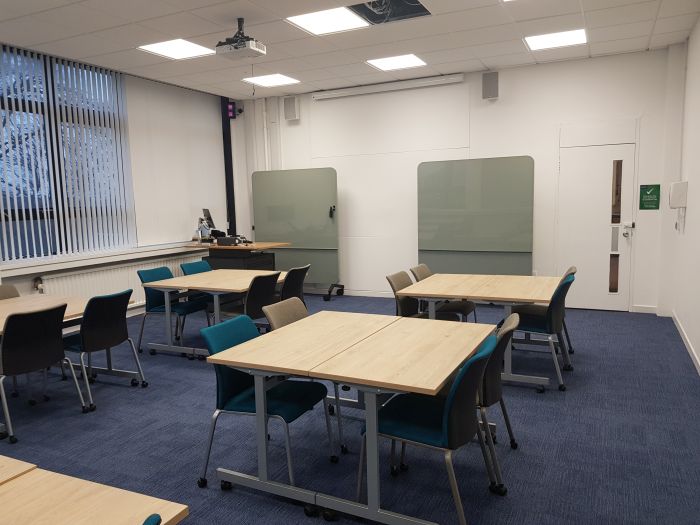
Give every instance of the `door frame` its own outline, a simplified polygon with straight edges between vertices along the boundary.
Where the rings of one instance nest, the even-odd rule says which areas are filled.
[[[558,130],[557,164],[555,190],[555,227],[553,232],[554,238],[554,256],[555,268],[559,267],[560,200],[559,195],[561,175],[561,150],[574,148],[625,145],[634,145],[632,175],[633,192],[632,221],[637,224],[639,211],[637,204],[639,197],[639,162],[640,118],[605,121],[584,121],[560,123]],[[629,253],[629,270],[627,282],[628,291],[627,312],[634,311],[634,280],[637,243],[633,239]],[[633,236],[637,233],[633,230]]]

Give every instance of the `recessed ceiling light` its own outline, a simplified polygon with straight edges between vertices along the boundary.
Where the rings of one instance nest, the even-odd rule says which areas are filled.
[[[272,74],[268,75],[244,78],[243,81],[262,87],[272,87],[281,86],[299,83],[299,80],[287,76],[282,74]]]
[[[575,30],[555,33],[524,37],[530,50],[534,51],[546,49],[586,44],[587,42],[587,37],[584,29],[579,29]]]
[[[168,41],[141,46],[140,45],[139,49],[158,55],[177,60],[181,59],[185,59],[215,54],[214,50],[196,44],[182,39],[176,39]]]
[[[404,55],[368,60],[367,63],[372,66],[383,71],[387,71],[394,70],[412,68],[426,66],[425,62],[413,54]]]
[[[287,21],[315,35],[320,35],[357,29],[369,26],[368,22],[350,10],[345,7],[330,9],[296,16],[288,17]]]

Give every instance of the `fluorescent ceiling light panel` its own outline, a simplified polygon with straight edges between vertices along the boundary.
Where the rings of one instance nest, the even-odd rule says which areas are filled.
[[[139,49],[158,55],[177,60],[192,58],[215,54],[214,50],[196,44],[183,39],[176,39],[168,41],[141,46],[140,45]]]
[[[296,16],[288,17],[287,21],[314,35],[321,35],[357,29],[369,26],[369,23],[361,17],[345,7],[330,9]]]
[[[554,33],[532,36],[525,37],[526,43],[531,51],[579,45],[587,43],[587,37],[584,28],[576,30]]]
[[[368,60],[367,63],[376,68],[383,71],[387,71],[412,68],[426,66],[425,62],[413,54],[404,55]]]
[[[262,87],[272,87],[296,84],[300,81],[282,74],[272,74],[268,75],[244,78],[243,81]]]

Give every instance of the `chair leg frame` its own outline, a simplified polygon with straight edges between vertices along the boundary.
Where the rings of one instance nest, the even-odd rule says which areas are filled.
[[[467,525],[462,502],[457,482],[452,459],[453,450],[445,450],[444,454],[444,458],[451,490],[460,525]]]
[[[335,408],[336,420],[338,431],[338,442],[342,453],[348,450],[344,442],[343,426],[342,422],[341,411],[341,405],[339,387],[338,383],[333,383],[334,390],[335,404]]]
[[[335,449],[332,430],[328,408],[329,405],[327,397],[324,397],[323,402],[323,408],[325,421],[329,444],[329,456],[332,462],[338,461],[338,457],[335,453]]]
[[[132,339],[129,337],[127,340],[131,347],[135,362],[140,379],[143,385],[146,381],[145,376],[143,372],[137,350]]]
[[[556,352],[556,345],[554,339],[555,335],[549,335],[547,340],[548,340],[549,345],[557,376],[560,389],[565,388],[563,379],[558,359]]]
[[[71,360],[67,356],[60,362],[63,370],[63,364],[67,365],[70,372],[79,397],[83,412],[85,412],[90,409],[86,404],[84,398],[82,391],[81,391],[77,377],[75,373],[74,366]],[[88,391],[89,393],[89,386]]]
[[[503,397],[499,401],[500,406],[510,440],[511,446],[513,448],[517,447],[517,443],[512,429],[511,424]]]
[[[94,404],[90,386],[88,372],[86,368],[85,361],[85,357],[86,353],[81,351],[80,356],[80,366],[86,388],[90,411],[95,409],[95,404]]]
[[[145,312],[143,315],[140,328],[137,346],[138,351],[142,353],[142,345],[141,347],[143,334],[146,319],[147,318],[149,314]]]
[[[14,431],[8,406],[4,386],[4,380],[8,376],[0,375],[0,400],[2,404],[2,407],[5,423],[6,432],[12,442],[14,439]]]
[[[497,486],[501,491],[504,485],[503,482],[500,466],[495,448],[491,431],[489,429],[489,425],[485,408],[481,405],[480,410],[481,417],[483,424],[484,432],[486,436],[486,441],[491,457],[491,463],[495,474]]]
[[[201,472],[200,483],[203,479],[206,484],[206,477],[211,450],[217,422],[219,415],[223,412],[218,409],[213,412],[210,428],[209,437],[205,455],[203,468]]]

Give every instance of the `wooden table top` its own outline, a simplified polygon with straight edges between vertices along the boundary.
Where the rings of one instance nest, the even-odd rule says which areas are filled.
[[[207,362],[241,368],[247,368],[307,377],[313,368],[342,352],[348,348],[397,321],[398,317],[381,315],[341,312],[323,311],[283,327],[207,358]]]
[[[64,304],[67,304],[66,312],[64,316],[64,321],[72,320],[81,317],[89,299],[78,297],[68,297],[40,294],[32,294],[13,298],[0,300],[0,334],[2,333],[7,317],[13,314],[19,313],[23,313],[46,309]]]
[[[36,468],[36,465],[12,458],[0,455],[0,485],[10,481]]]
[[[422,298],[467,299],[500,302],[529,303],[549,303],[550,300],[560,281],[561,277],[504,275],[448,274],[435,274],[399,291],[396,295]]]
[[[34,469],[0,486],[0,522],[10,524],[60,525],[140,525],[150,515],[155,513],[160,514],[164,525],[174,525],[183,520],[188,514],[188,507],[184,505],[40,469]]]
[[[410,318],[401,318],[316,367],[310,372],[310,377],[367,386],[373,386],[393,391],[418,393],[432,395],[437,394],[461,364],[471,356],[479,346],[495,329],[494,325]]]
[[[257,276],[276,273],[275,271],[259,270],[250,270],[219,269],[185,276],[176,277],[163,280],[144,283],[142,287],[173,290],[190,290],[214,292],[239,293],[244,293],[249,289],[252,279]],[[278,283],[283,282],[287,272],[280,272]]]

